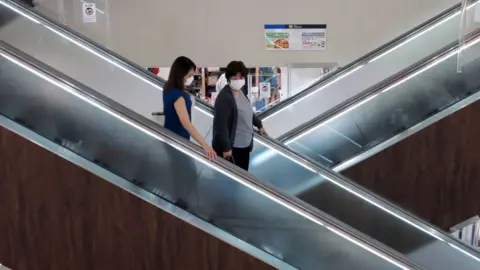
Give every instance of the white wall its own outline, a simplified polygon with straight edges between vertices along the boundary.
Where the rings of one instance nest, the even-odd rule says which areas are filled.
[[[328,0],[299,0],[295,1],[251,0],[238,1],[228,0],[180,0],[172,1],[146,0],[142,1],[120,0],[88,0],[96,3],[105,14],[99,14],[100,19],[97,25],[81,25],[81,0],[44,0],[41,4],[59,12],[57,7],[62,6],[66,24],[109,46],[119,53],[143,66],[169,66],[175,57],[182,55],[190,56],[199,66],[223,66],[233,59],[240,59],[250,66],[284,66],[290,63],[330,63],[335,62],[344,65],[401,34],[458,2],[458,0],[346,0],[342,1]],[[323,52],[271,51],[264,51],[263,25],[277,23],[324,23],[328,25],[327,34],[327,50]]]
[[[336,79],[317,89],[310,94],[294,102],[266,118],[263,121],[264,126],[268,129],[271,136],[277,137],[326,112],[332,108],[374,86],[386,79],[411,66],[457,40],[459,36],[460,15],[455,16],[450,16],[448,20],[444,20],[427,31],[420,33],[414,37],[408,39],[402,46],[398,46],[387,54],[373,59]],[[473,21],[474,8],[470,8],[467,13],[467,22],[466,33],[470,33],[480,28],[480,23]],[[351,106],[349,110],[345,110],[344,113],[356,107]],[[372,96],[368,100],[372,100]]]
[[[168,66],[178,54],[190,55],[200,66],[222,66],[232,59],[242,59],[249,65],[275,65],[280,63],[319,62],[337,62],[342,66],[347,58],[353,59],[453,4],[453,1],[435,0],[436,4],[429,0],[415,1],[371,0],[379,3],[377,11],[371,11],[359,3],[364,1],[343,1],[340,9],[338,1],[320,2],[316,10],[317,16],[313,16],[312,7],[317,2],[312,0],[309,7],[304,0],[294,2],[299,6],[286,2],[281,10],[276,10],[279,3],[267,0],[252,4],[247,0],[240,6],[225,0],[221,6],[219,0],[177,1],[144,0],[142,5],[135,1],[117,0],[97,0],[99,10],[97,23],[89,24],[82,23],[81,0],[44,0],[40,9],[71,27],[145,67],[152,66]],[[94,59],[84,51],[67,42],[55,43],[58,38],[35,25],[30,23],[26,26],[22,19],[0,30],[0,36],[5,40],[120,103],[149,118],[150,112],[163,110],[161,92],[150,85],[99,59]],[[324,53],[318,52],[268,52],[263,50],[263,23],[281,23],[283,22],[306,23],[327,23],[330,27],[328,51]],[[197,112],[195,120],[197,128],[205,126],[205,135],[211,126],[211,119]],[[248,7],[252,11],[234,21],[227,20]],[[214,36],[217,40],[205,39],[209,29],[213,29]],[[247,38],[259,36],[258,46]],[[216,31],[227,26],[233,31]],[[287,7],[299,13],[287,14]],[[263,18],[259,17],[261,8],[265,9]],[[392,29],[388,32],[386,25],[390,25]],[[222,8],[219,16],[214,14]],[[391,7],[384,6],[383,2],[388,3]],[[235,13],[229,13],[230,9],[234,9]],[[349,42],[341,43],[342,39]],[[369,4],[370,9],[375,5]],[[215,24],[215,18],[219,18]]]
[[[292,96],[297,94],[313,84],[320,78],[327,74],[325,71],[326,68],[330,69],[337,68],[339,64],[333,63],[319,63],[317,64],[314,63],[310,64],[291,64],[289,67],[289,75],[290,79],[289,84],[290,95]]]

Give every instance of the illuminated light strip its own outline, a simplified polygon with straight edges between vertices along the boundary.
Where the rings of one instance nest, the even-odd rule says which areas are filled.
[[[460,252],[478,261],[480,261],[479,259],[467,252],[461,249],[457,246],[450,243],[448,243],[451,247]]]
[[[285,144],[288,145],[295,141],[296,141],[315,131],[319,128],[355,109],[383,93],[384,93],[396,87],[437,65],[457,54],[461,50],[458,48],[453,51],[447,54],[409,75],[388,86],[380,92],[354,105],[349,106],[348,108],[333,116],[314,127],[309,130],[307,130],[300,134],[288,140]],[[479,42],[480,38],[478,38],[466,45],[461,49],[462,51],[471,47]]]
[[[157,89],[163,92],[163,88],[156,84],[148,80],[140,75],[135,73],[131,71],[125,67],[119,64],[113,60],[86,46],[72,38],[67,36],[66,35],[51,27],[46,25],[43,26],[46,27],[46,28],[67,40],[71,42],[85,50],[95,55],[113,65],[141,80]]]
[[[440,241],[445,242],[445,241],[435,234],[434,230],[430,231],[419,226],[410,221],[405,218],[400,216],[392,211],[386,208],[385,207],[361,194],[360,194],[346,186],[331,178],[323,175],[314,170],[308,166],[297,161],[293,159],[293,158],[282,153],[275,152],[287,158],[297,164],[313,172],[323,178],[329,181],[345,190],[350,193],[366,201],[382,210],[399,219],[426,233],[430,235]],[[262,142],[258,141],[258,142],[268,148],[268,146]],[[270,150],[273,151],[275,150]]]
[[[269,192],[262,189],[248,181],[245,181],[236,175],[221,167],[217,168],[213,166],[211,162],[207,162],[206,159],[191,153],[181,147],[174,144],[168,144],[171,146],[192,158],[215,170],[220,172],[241,184],[260,194],[301,216],[319,225],[328,229],[337,235],[383,259],[403,269],[411,269],[406,267],[364,243],[353,238],[347,234],[335,228],[326,225],[315,217],[310,214],[300,211],[295,207],[273,195]],[[154,138],[165,143],[165,140],[156,134],[145,128],[131,121],[115,112],[109,110],[97,103],[61,83],[23,63],[7,55],[0,53],[1,56],[5,58],[28,71],[68,92],[78,98],[111,115],[125,123],[144,132]]]
[[[427,230],[422,228],[391,211],[367,198],[364,196],[353,191],[349,188],[337,182],[330,178],[323,176],[319,174],[319,175],[347,191],[361,198],[383,210],[415,227],[420,230],[425,232],[437,239],[443,242],[445,242],[443,239],[439,238],[436,234],[432,233]],[[458,48],[432,63],[419,70],[403,80],[401,81],[403,82],[421,73],[430,68],[451,57],[455,55],[458,51],[467,49],[476,44],[480,41],[479,37],[461,49]],[[467,254],[471,257],[480,262],[480,260],[472,255],[469,254],[462,250],[463,253]],[[387,91],[393,88],[392,87],[383,91]],[[455,249],[460,250],[458,247]]]
[[[299,102],[324,89],[328,87],[342,79],[364,67],[366,65],[360,65],[348,72],[340,76],[312,92],[301,98],[300,99],[293,102],[288,106],[280,109],[276,112],[268,116],[263,119],[265,121],[290,107]]]
[[[270,149],[272,150],[269,150],[275,153],[273,154],[277,154],[282,156],[306,169],[316,174],[318,173],[316,171],[305,164],[299,162],[292,157],[281,152],[273,149],[269,146],[263,142],[259,140],[256,140],[256,142],[264,146],[265,148]]]
[[[14,11],[19,14],[20,14],[33,22],[39,24],[41,24],[38,20],[27,14],[15,7],[10,5],[11,4],[4,3],[3,0],[0,4],[1,4],[6,7],[13,11]]]
[[[131,71],[130,70],[96,51],[83,44],[59,31],[45,24],[40,23],[38,20],[20,10],[15,7],[3,2],[0,2],[1,4],[23,16],[38,24],[42,24],[46,28],[65,39],[69,41],[87,51],[97,56],[111,64],[115,66],[141,80],[147,83],[157,89],[162,91],[163,88],[141,76]]]
[[[401,47],[415,39],[434,29],[455,17],[459,15],[461,11],[458,11],[453,14],[433,25],[411,37],[397,45],[389,49],[385,52],[375,57],[367,62],[367,63],[356,68],[339,77],[338,79],[342,79],[348,75],[358,70],[362,67],[375,61],[381,58],[391,52]],[[306,98],[332,84],[337,81],[337,79],[321,87],[310,93],[306,96],[299,99],[293,102],[289,105],[279,110],[264,118],[263,120],[266,120],[283,111]],[[479,2],[468,5],[467,9],[470,9],[479,3]]]
[[[28,67],[5,55],[1,54],[4,57],[39,76],[84,100],[98,108],[108,113],[126,123],[141,130],[147,134],[162,141],[164,140],[150,131],[142,127],[137,125],[126,119],[94,103],[90,100],[76,93],[66,89],[65,86]],[[134,73],[110,59],[102,55],[90,48],[65,35],[50,27],[45,25],[45,27],[80,47],[110,63],[151,85],[160,90],[164,90],[157,85]],[[34,18],[13,7],[2,2],[0,3],[36,23],[40,24],[40,22]],[[321,90],[363,67],[362,65],[343,75],[323,87],[317,89],[317,91]],[[235,177],[231,177],[236,180],[236,181],[248,186],[255,190],[257,188],[251,184],[247,184]],[[194,156],[194,158],[211,167],[205,160]],[[190,156],[192,155],[174,145],[173,146],[177,149]],[[230,176],[231,174],[221,169],[222,173]],[[284,156],[298,164],[298,162],[287,156],[282,154]],[[302,164],[301,165],[305,168],[311,171],[314,171]],[[313,221],[322,225],[324,225],[314,219]],[[259,190],[258,192],[262,194],[265,191]],[[289,205],[288,208],[296,212],[298,210],[293,210]],[[339,184],[330,179],[326,178],[334,183]],[[285,206],[283,202],[277,202]],[[312,93],[303,98],[309,97]],[[300,213],[302,216],[307,214]],[[199,110],[205,113],[205,110]],[[264,195],[269,197],[272,195]],[[274,199],[272,200],[276,201],[279,199]],[[355,241],[354,243],[359,244]]]
[[[300,139],[311,133],[321,127],[325,124],[347,113],[360,106],[376,97],[379,94],[375,94],[360,102],[354,105],[349,106],[348,108],[341,112],[333,116],[329,119],[312,128],[301,133],[296,136],[293,137],[285,142],[286,145],[290,145],[291,143]]]
[[[419,33],[418,33],[406,40],[397,45],[383,53],[372,59],[367,63],[371,63],[381,58],[387,54],[401,47],[415,39],[424,34],[445,23],[455,17],[461,14],[461,11],[458,11],[453,14],[445,18],[436,24],[431,26],[423,31]],[[473,3],[468,6],[467,10],[472,8],[479,3],[477,2],[478,3]]]
[[[118,119],[127,124],[142,131],[159,140],[163,142],[165,141],[160,137],[151,131],[139,125],[134,123],[122,116],[109,110],[88,98],[80,94],[76,91],[66,86],[62,83],[55,80],[50,77],[45,75],[46,74],[41,73],[25,64],[10,56],[3,53],[0,53],[1,56],[10,61],[30,72],[60,88],[70,93],[86,102]]]
[[[334,184],[355,195],[359,197],[377,207],[397,218],[424,232],[430,235],[440,241],[446,243],[455,248],[455,249],[479,262],[480,262],[480,259],[463,250],[458,247],[453,245],[454,244],[449,243],[437,236],[435,230],[431,229],[427,230],[402,217],[398,215],[392,211],[387,209],[383,206],[360,194],[359,194],[347,187],[328,177],[323,176],[319,174],[322,177],[328,180]],[[419,74],[420,73],[437,64],[455,55],[458,51],[467,49],[476,44],[480,41],[479,37],[462,48],[458,48],[448,54],[442,58],[420,70]],[[412,77],[419,75],[414,73]]]
[[[272,157],[276,154],[278,154],[286,158],[312,172],[316,173],[316,171],[306,165],[301,163],[297,161],[291,157],[285,154],[280,152],[273,149],[269,146],[259,140],[254,138],[255,142],[256,142],[262,145],[268,149],[268,150],[263,153],[262,155],[266,155],[266,158],[268,158]],[[205,110],[198,107],[194,107],[198,110],[211,118],[213,118],[213,117],[210,112],[205,111]]]
[[[274,154],[279,154],[295,163],[327,180],[336,185],[340,187],[350,193],[360,198],[384,211],[389,214],[424,232],[438,240],[442,242],[446,242],[437,235],[435,230],[431,229],[425,229],[388,209],[378,203],[355,191],[333,179],[325,176],[319,173],[308,166],[300,162],[285,154],[275,150],[271,148],[263,142],[257,140],[255,141],[270,149],[268,150],[271,152],[262,153],[267,157],[276,155]],[[426,67],[433,66],[450,57],[456,54],[457,49],[443,57]],[[466,49],[472,46],[480,41],[480,37],[475,40],[466,45],[464,49]],[[208,116],[213,117],[211,114],[202,109],[196,108]],[[368,101],[374,98],[376,95],[365,100],[364,102]],[[480,259],[470,255],[471,257],[480,262]],[[410,79],[419,74],[413,73]],[[424,69],[418,70],[422,72],[426,70],[424,66]]]
[[[381,54],[368,61],[368,63],[371,63],[383,57],[393,51],[403,46],[421,36],[441,25],[452,19],[460,14],[460,10],[451,15],[434,25],[433,25],[421,32],[416,34],[393,47]]]
[[[258,140],[255,141],[259,143],[268,148],[274,154],[279,154],[284,157],[290,160],[308,170],[313,172],[321,177],[325,179],[354,195],[377,207],[387,213],[397,218],[423,232],[442,242],[447,243],[447,242],[438,236],[436,230],[429,228],[425,229],[409,220],[397,214],[376,202],[342,184],[335,180],[329,177],[327,177],[317,172],[308,166],[300,162],[285,154],[275,150],[271,148],[264,143]],[[407,77],[402,80],[401,79],[402,83],[408,79],[410,79],[430,68],[445,60],[454,55],[460,50],[458,48],[450,53],[428,65]],[[461,50],[467,49],[476,44],[480,41],[479,37],[465,46]],[[464,251],[461,252],[465,254],[479,262],[480,262],[480,259]],[[197,108],[200,111],[204,113],[204,114],[213,118],[211,114],[203,109]],[[368,101],[374,98],[376,95],[367,99],[364,102]],[[383,91],[387,91],[394,87],[389,87]],[[457,247],[456,250],[462,250]]]
[[[361,243],[360,242],[360,246],[365,249],[378,256],[379,257],[383,258],[389,262],[404,270],[411,269],[411,268],[403,266],[404,265],[400,264],[397,262],[388,258],[385,258],[382,254],[375,250],[373,250],[369,247]],[[354,241],[356,240],[350,237],[352,236],[347,235],[346,234],[345,238],[350,241]],[[326,226],[327,229],[337,234],[336,229]]]

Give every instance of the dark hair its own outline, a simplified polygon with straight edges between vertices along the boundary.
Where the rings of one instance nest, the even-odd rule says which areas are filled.
[[[246,78],[248,73],[248,70],[245,65],[242,61],[232,61],[227,65],[225,75],[228,82],[230,82],[230,78],[235,76],[239,73],[241,73],[242,76]]]
[[[191,69],[196,69],[195,63],[190,59],[184,56],[180,56],[172,64],[168,79],[164,86],[164,91],[167,91],[171,89],[177,89],[184,92],[185,88],[184,83],[185,77]]]

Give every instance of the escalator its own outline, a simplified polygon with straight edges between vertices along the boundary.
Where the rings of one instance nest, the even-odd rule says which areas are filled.
[[[401,72],[372,87],[363,93],[326,113],[319,116],[278,139],[296,151],[336,171],[342,171],[383,150],[403,139],[476,100],[476,95],[479,90],[480,80],[477,75],[480,68],[479,47],[480,32],[476,31],[470,35],[468,43],[462,50],[462,55],[465,59],[461,72],[457,72],[457,54],[460,49],[457,42],[433,54],[429,59],[421,61],[412,67]]]
[[[10,244],[0,248],[0,259],[15,269],[37,268],[48,269],[114,269],[103,260],[91,267],[92,251],[99,253],[102,247],[112,248],[119,238],[125,241],[121,245],[140,245],[147,254],[143,254],[138,250],[117,247],[116,257],[130,251],[137,254],[129,259],[141,265],[149,260],[149,268],[176,269],[182,254],[164,249],[159,243],[165,242],[176,247],[186,240],[189,245],[200,247],[191,237],[218,242],[216,247],[203,247],[201,253],[197,250],[182,250],[202,254],[213,253],[210,264],[191,266],[197,269],[215,269],[214,264],[224,263],[224,269],[420,269],[400,254],[327,216],[323,213],[262,183],[229,163],[221,160],[210,163],[204,156],[200,148],[171,134],[157,125],[12,47],[0,41],[0,131],[2,159],[0,185],[1,205],[0,240],[8,239]],[[175,234],[169,236],[154,226],[167,227],[173,223],[180,227]],[[157,261],[158,265],[151,261],[157,251],[175,264]],[[109,235],[111,243],[105,243],[89,238],[97,234]],[[157,211],[144,209],[146,204],[127,194],[130,193],[157,207]],[[81,258],[81,265],[70,265],[63,258]],[[176,219],[181,219],[202,230],[180,229],[186,225]],[[168,202],[186,202],[181,209]],[[136,223],[136,231],[125,231],[123,227],[131,227]],[[23,243],[22,235],[28,235],[28,244]],[[222,258],[218,248],[227,249]],[[214,239],[214,237],[231,245],[234,249]],[[123,215],[134,219],[125,222]],[[31,262],[18,260],[24,256]],[[167,217],[160,209],[174,216]],[[23,220],[19,215],[32,216]],[[201,261],[203,256],[191,256]],[[137,231],[143,225],[146,231]],[[247,254],[240,256],[238,249]],[[115,264],[125,270],[125,265]],[[138,207],[127,206],[129,202]],[[97,209],[97,203],[104,207]]]
[[[272,185],[288,194],[294,194],[298,188],[312,182],[322,182],[325,193],[322,197],[323,203],[314,205],[320,210],[342,221],[346,221],[348,225],[401,253],[410,260],[427,269],[477,269],[479,261],[478,253],[435,228],[384,200],[368,192],[344,178],[306,159],[292,151],[267,138],[256,137],[254,150],[252,156],[251,173],[268,186]],[[161,104],[162,81],[141,68],[64,27],[56,24],[29,10],[25,9],[9,0],[2,0],[0,3],[7,8],[4,12],[15,12],[18,17],[0,30],[0,38],[29,55],[93,89],[112,100],[145,117],[149,117],[152,111],[162,111]],[[106,157],[112,155],[117,156],[117,151],[99,153],[94,147],[84,154],[91,160],[125,178],[150,189],[149,182],[132,176],[137,171],[128,171],[133,159],[139,164],[146,159],[137,157],[131,159],[119,159],[120,164],[113,168],[112,164],[98,159],[99,155]],[[210,125],[202,126],[197,123],[203,117],[211,120],[212,115],[209,107],[197,101],[193,117],[196,127],[205,129],[204,134],[209,133]],[[85,141],[77,136],[77,132],[66,132],[65,138],[57,138],[57,144],[83,148],[87,148]],[[235,227],[239,232],[256,233],[244,228],[252,224],[248,221],[232,218],[221,221],[227,224],[242,222],[241,226]],[[264,249],[269,250],[277,246],[285,246],[280,238],[275,238],[273,243]],[[290,230],[289,226],[277,228],[283,233]],[[151,147],[146,147],[142,152],[151,153]],[[296,248],[308,254],[310,249]],[[274,213],[275,209],[270,207],[268,211]],[[219,194],[226,194],[224,190],[220,190]],[[264,237],[269,238],[269,234],[265,233]],[[123,134],[116,130],[114,134]],[[274,222],[279,226],[283,222]],[[256,209],[262,209],[257,204]],[[278,250],[270,253],[277,254]]]
[[[477,214],[479,210],[476,193],[469,194],[469,190],[476,190],[477,175],[476,170],[477,148],[474,116],[478,106],[480,79],[478,75],[480,71],[480,34],[475,30],[468,38],[468,43],[460,50],[457,42],[434,54],[429,58],[372,87],[364,93],[322,115],[280,138],[288,146],[297,152],[348,176],[361,185],[415,213],[446,230],[451,226]],[[320,188],[313,181],[295,191],[299,197],[315,205],[313,197],[318,196]],[[461,72],[457,71],[457,55],[462,49]]]
[[[305,90],[294,96],[281,102],[275,106],[259,115],[263,121],[271,136],[277,138],[337,106],[350,98],[354,97],[374,85],[427,57],[458,39],[459,26],[461,19],[461,5],[458,4],[389,43],[314,83]],[[470,23],[473,17],[477,0],[470,0],[468,6],[465,18],[467,18],[469,27],[475,28],[477,23]],[[471,32],[468,28],[464,31]]]

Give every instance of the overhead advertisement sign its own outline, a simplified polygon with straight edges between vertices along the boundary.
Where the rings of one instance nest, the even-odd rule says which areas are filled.
[[[264,25],[265,37],[265,48],[268,50],[326,50],[326,35],[327,25],[325,24],[270,24]]]

